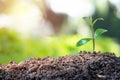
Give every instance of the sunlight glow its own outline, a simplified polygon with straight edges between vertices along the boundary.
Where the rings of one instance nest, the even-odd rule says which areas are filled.
[[[12,20],[10,19],[13,19],[9,16],[2,14],[0,14],[0,27],[8,26],[12,25],[11,22],[12,24]]]
[[[27,34],[31,32],[34,28],[39,27],[40,25],[39,23],[42,17],[42,15],[39,9],[39,7],[38,7],[30,1],[26,0],[18,0],[14,2],[13,6],[9,9],[9,13],[7,14],[1,14],[0,17],[0,26],[2,27],[6,26],[4,27],[8,27],[16,30],[19,32],[24,33],[22,34]]]
[[[30,4],[26,6],[25,5],[21,6],[20,6],[17,8],[15,6],[16,9],[12,9],[15,10],[15,13],[14,11],[13,11],[11,15],[15,18],[14,19],[15,24],[14,25],[17,30],[24,32],[28,32],[34,28],[32,27],[38,27],[40,19],[39,15],[40,16],[39,8],[34,5],[30,5]],[[21,11],[16,11],[17,9],[19,9]]]

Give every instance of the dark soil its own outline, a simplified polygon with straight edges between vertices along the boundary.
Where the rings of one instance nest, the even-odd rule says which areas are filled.
[[[21,62],[18,64],[14,62],[10,62],[9,64],[3,65],[1,63],[0,68],[0,80],[120,80],[120,57],[116,57],[114,54],[110,53],[104,53],[104,54],[100,52],[92,52],[94,53],[87,52],[83,51],[85,52],[80,52],[80,54],[78,55],[74,55],[70,56],[60,57],[56,59],[48,57],[44,58],[32,58],[28,60]]]

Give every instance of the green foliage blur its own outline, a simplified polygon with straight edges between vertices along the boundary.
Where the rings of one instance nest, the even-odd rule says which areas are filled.
[[[7,28],[1,28],[0,31],[0,54],[7,54],[18,53],[22,53],[23,49],[22,43],[21,42],[19,38],[18,36],[17,38],[18,35],[15,31],[6,29]]]
[[[56,57],[68,55],[74,55],[79,53],[79,51],[83,51],[84,50],[88,51],[92,51],[92,42],[90,42],[81,47],[77,48],[75,44],[81,37],[78,35],[66,35],[58,37],[52,36],[47,37],[33,38],[22,38],[19,36],[21,35],[16,32],[12,30],[4,28],[1,28],[0,31],[0,63],[3,64],[9,63],[9,62],[13,60],[17,62],[19,62],[27,59],[31,57],[45,57],[47,56]],[[96,51],[107,52],[113,52],[118,56],[120,56],[119,52],[119,46],[113,39],[104,37],[98,37],[100,38],[96,39]]]

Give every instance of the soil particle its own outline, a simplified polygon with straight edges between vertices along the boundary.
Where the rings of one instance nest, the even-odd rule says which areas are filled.
[[[13,61],[12,61],[8,64],[5,65],[1,64],[0,67],[0,80],[120,80],[120,57],[116,57],[113,53],[109,53],[93,52],[94,53],[82,51],[77,55],[72,55],[61,57],[54,59],[56,58],[45,57],[47,58],[30,58],[29,60],[23,61],[19,63],[18,64]]]

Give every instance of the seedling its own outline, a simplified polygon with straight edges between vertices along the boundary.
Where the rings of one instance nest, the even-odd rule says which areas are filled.
[[[76,44],[77,47],[81,46],[92,40],[93,47],[93,51],[95,51],[95,41],[97,37],[101,35],[105,32],[107,32],[107,30],[99,28],[95,30],[94,27],[95,23],[99,20],[103,20],[101,21],[105,20],[102,18],[98,18],[94,20],[93,21],[92,17],[83,17],[84,21],[89,25],[91,33],[91,38],[84,38],[78,41]]]

